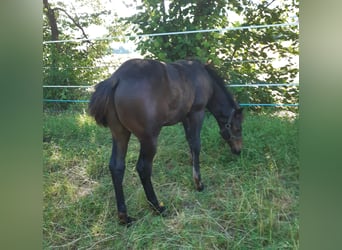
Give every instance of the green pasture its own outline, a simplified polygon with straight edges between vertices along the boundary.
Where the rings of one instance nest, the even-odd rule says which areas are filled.
[[[108,167],[111,150],[111,137],[108,129],[99,127],[84,111],[68,111],[58,112],[44,111],[43,150],[44,205],[43,210],[43,249],[235,249],[299,249],[299,164],[298,141],[298,115],[288,116],[272,110],[260,114],[246,110],[243,129],[244,147],[240,157],[231,154],[228,146],[219,135],[216,122],[210,114],[206,116],[202,131],[201,172],[205,188],[203,192],[197,192],[194,187],[190,162],[190,155],[181,124],[163,128],[158,143],[158,151],[154,161],[153,172],[154,187],[160,201],[164,203],[168,210],[166,218],[156,215],[147,203],[135,166],[138,156],[139,144],[135,137],[131,138],[127,155],[124,188],[129,215],[138,219],[130,228],[118,224],[113,188]]]

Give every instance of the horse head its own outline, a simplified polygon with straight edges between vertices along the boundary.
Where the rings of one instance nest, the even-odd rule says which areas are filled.
[[[242,113],[243,108],[239,108],[235,109],[233,108],[229,116],[225,119],[220,122],[220,129],[221,127],[220,133],[222,137],[229,145],[231,149],[231,153],[239,155],[241,153],[242,145],[242,129],[243,115],[243,111]]]

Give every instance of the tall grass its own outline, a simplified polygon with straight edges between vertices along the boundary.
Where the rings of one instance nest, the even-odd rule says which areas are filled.
[[[211,115],[206,116],[202,132],[201,171],[205,189],[202,193],[195,191],[192,176],[189,151],[181,125],[166,127],[162,130],[158,143],[158,151],[154,161],[153,174],[154,187],[159,199],[167,206],[168,212],[166,217],[158,216],[149,208],[135,168],[139,147],[137,139],[132,136],[126,160],[126,168],[124,187],[129,214],[138,219],[130,228],[118,225],[114,195],[108,165],[111,149],[111,138],[108,130],[98,127],[93,120],[84,113],[66,112],[55,114],[44,112],[44,140],[43,144],[44,174],[44,206],[43,243],[45,249],[234,249],[298,249],[298,227],[299,166],[297,141],[298,137],[297,118],[291,119],[277,116],[273,113],[257,114],[246,112],[244,126],[244,148],[241,157],[232,156],[228,147],[220,137],[216,123]]]

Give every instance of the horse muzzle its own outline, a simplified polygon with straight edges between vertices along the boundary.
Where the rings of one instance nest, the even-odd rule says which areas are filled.
[[[236,155],[240,155],[241,154],[242,146],[242,140],[240,139],[238,140],[233,140],[229,142],[230,148],[231,148],[231,152]]]
[[[241,149],[237,149],[233,148],[232,147],[231,152],[236,155],[240,155],[241,153]]]

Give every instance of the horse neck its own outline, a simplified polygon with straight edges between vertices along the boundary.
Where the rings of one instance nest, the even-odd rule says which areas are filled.
[[[237,109],[237,105],[230,93],[225,89],[218,85],[217,83],[213,82],[213,94],[211,98],[208,103],[207,108],[214,116],[217,120],[221,120],[223,118],[225,119],[229,117],[231,113],[232,109]]]

